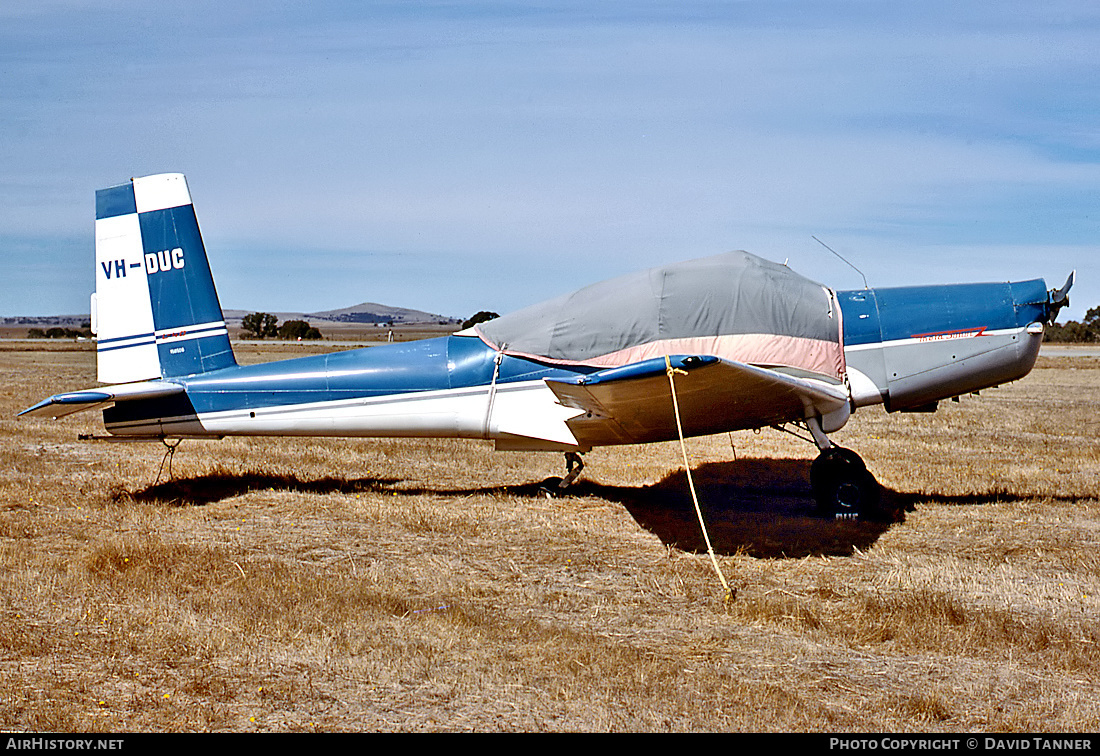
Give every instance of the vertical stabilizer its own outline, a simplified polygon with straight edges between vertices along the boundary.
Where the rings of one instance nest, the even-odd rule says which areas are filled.
[[[95,318],[97,338],[98,380],[109,384],[196,374],[234,365],[235,361],[187,185],[182,174],[163,174],[135,179],[128,183],[96,192],[96,271]]]

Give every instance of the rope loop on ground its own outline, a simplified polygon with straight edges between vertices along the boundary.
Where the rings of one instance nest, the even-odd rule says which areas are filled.
[[[168,479],[172,480],[173,476],[172,469],[172,461],[176,450],[182,441],[182,439],[176,439],[174,444],[170,443],[166,437],[161,437],[162,442],[167,449],[161,463],[154,486],[159,484],[164,468],[166,461],[168,466]]]

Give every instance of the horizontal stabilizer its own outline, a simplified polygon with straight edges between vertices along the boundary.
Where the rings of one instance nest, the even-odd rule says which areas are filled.
[[[135,383],[121,384],[54,395],[19,413],[19,416],[30,416],[59,418],[74,413],[99,407],[118,401],[144,399],[182,393],[185,388],[180,384],[163,381],[147,381]]]
[[[845,386],[709,356],[681,356],[670,357],[671,366],[685,372],[674,377],[685,435],[703,435],[730,430],[765,427],[846,410],[848,396]],[[664,357],[592,373],[572,381],[545,381],[564,406],[585,410],[586,415],[569,422],[579,441],[585,444],[612,443],[641,443],[668,439],[675,428],[669,383]],[[614,433],[614,440],[596,437],[609,432]]]

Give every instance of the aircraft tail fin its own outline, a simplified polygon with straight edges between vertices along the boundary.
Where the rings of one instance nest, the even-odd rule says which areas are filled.
[[[141,178],[96,192],[96,289],[92,303],[92,327],[98,338],[97,351],[98,381],[105,383],[119,383],[191,375],[236,365],[185,177],[181,174],[162,174]]]

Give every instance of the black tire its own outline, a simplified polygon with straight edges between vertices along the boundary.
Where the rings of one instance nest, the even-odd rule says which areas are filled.
[[[564,491],[561,487],[562,478],[558,477],[549,477],[540,484],[538,489],[540,493],[548,499],[552,499],[564,495]]]
[[[820,515],[833,519],[874,519],[879,515],[880,493],[879,485],[860,457],[850,450],[834,446],[820,455],[813,463],[811,469],[811,485]]]

